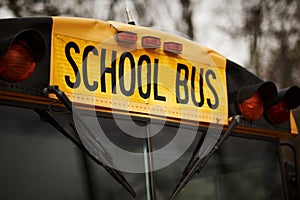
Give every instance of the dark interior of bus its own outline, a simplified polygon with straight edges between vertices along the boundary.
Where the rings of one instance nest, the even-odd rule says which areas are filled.
[[[41,120],[39,114],[33,110],[29,109],[1,106],[0,135],[0,156],[1,160],[0,169],[0,199],[42,199],[46,200],[75,199],[87,200],[98,199],[134,199],[104,168],[96,163],[82,150],[47,122]],[[203,168],[197,172],[186,186],[175,199],[232,200],[247,200],[284,199],[283,184],[281,175],[280,158],[278,150],[279,141],[262,138],[247,137],[233,133],[224,142]],[[185,134],[194,134],[194,140],[188,149],[179,159],[165,167],[152,172],[138,173],[122,172],[136,193],[136,200],[151,199],[168,199],[182,176],[184,170],[190,160],[197,145],[206,133],[206,128],[199,128],[195,131],[190,131],[191,129],[188,125],[181,127],[174,123],[166,123],[162,129],[150,139],[152,152],[160,149],[170,142],[177,132],[179,128],[183,129]],[[136,138],[125,133],[118,127],[112,114],[98,115],[99,123],[111,142],[130,152],[145,153],[145,137]],[[72,132],[72,117],[70,113],[52,111],[51,115],[67,130]],[[134,120],[141,128],[137,130],[131,129],[136,134],[145,135],[147,123],[142,120]],[[149,132],[159,126],[159,122],[152,121]],[[164,156],[153,158],[153,162],[164,162]],[[129,127],[130,123],[125,119],[120,118],[121,122]],[[137,162],[145,165],[145,159]],[[175,152],[167,152],[170,157]]]

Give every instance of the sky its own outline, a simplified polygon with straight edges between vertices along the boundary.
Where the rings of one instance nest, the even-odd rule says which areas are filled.
[[[228,11],[227,13],[223,0],[216,0],[212,1],[208,0],[203,0],[198,6],[197,10],[199,10],[199,12],[195,14],[194,22],[195,22],[196,33],[200,33],[195,35],[195,40],[199,43],[204,45],[220,53],[225,56],[229,59],[239,64],[244,65],[248,62],[248,47],[246,41],[243,40],[233,39],[224,31],[220,29],[223,27],[229,29],[235,25],[241,24],[239,12],[241,8],[240,9],[239,1],[235,0],[235,4],[231,5],[230,8],[235,12]],[[230,13],[230,15],[227,14]]]

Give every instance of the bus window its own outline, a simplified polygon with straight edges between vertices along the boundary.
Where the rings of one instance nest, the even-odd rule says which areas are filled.
[[[129,193],[100,166],[90,159],[89,157],[55,129],[47,123],[41,121],[37,113],[32,110],[28,109],[1,106],[0,135],[0,157],[1,161],[0,168],[0,187],[2,188],[0,194],[0,199],[9,199],[13,200],[22,199],[46,199],[44,200],[77,199],[87,200],[92,199],[132,199]],[[146,199],[146,193],[145,174],[126,173],[126,178],[133,184],[137,194],[137,199]],[[113,127],[109,119],[105,119],[104,122],[109,125],[109,133],[116,135],[121,131]],[[66,114],[58,114],[60,121],[64,124],[68,124],[68,119],[72,118]],[[136,145],[136,150],[139,151],[138,141],[134,141]],[[115,142],[119,143],[121,142],[115,139]],[[126,144],[122,146],[126,148]]]
[[[278,143],[276,142],[237,137],[230,136],[223,144],[220,150],[215,153],[211,159],[200,173],[196,173],[187,185],[178,195],[175,199],[190,199],[217,200],[221,199],[225,200],[252,199],[284,199],[284,194],[282,184],[278,151]],[[173,164],[161,170],[154,172],[157,185],[156,190],[157,196],[161,199],[165,199],[169,197],[182,175],[183,170],[190,158],[193,148],[190,148],[180,159]]]

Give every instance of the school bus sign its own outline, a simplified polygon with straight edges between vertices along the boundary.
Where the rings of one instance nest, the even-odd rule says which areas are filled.
[[[1,26],[7,28],[0,33],[0,104],[24,107],[42,110],[51,110],[52,106],[71,108],[72,104],[81,108],[91,110],[95,109],[99,113],[106,112],[139,117],[160,119],[178,123],[190,124],[205,128],[210,124],[225,124],[224,128],[228,128],[228,120],[237,115],[242,116],[242,120],[236,130],[241,133],[272,137],[288,138],[293,134],[298,134],[298,129],[291,111],[299,106],[300,98],[300,87],[295,85],[278,90],[273,82],[263,80],[248,71],[244,68],[213,51],[187,39],[153,29],[114,22],[106,22],[98,20],[78,18],[54,17],[39,17],[35,18],[16,18],[0,20]],[[58,87],[60,92],[67,96],[68,104],[64,103],[54,92],[48,89]],[[55,104],[57,98],[62,104]]]
[[[227,123],[227,96],[225,67],[226,63],[225,58],[213,52],[209,53],[208,50],[190,41],[155,30],[112,22],[58,18],[53,19],[50,85],[57,85],[74,102],[92,105],[96,107],[127,111],[134,113],[206,122]]]

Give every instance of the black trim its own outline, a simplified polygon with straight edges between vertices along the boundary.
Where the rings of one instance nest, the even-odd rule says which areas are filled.
[[[16,18],[0,19],[0,27],[3,27],[3,29],[0,33],[0,42],[6,40],[19,33],[25,30],[33,30],[39,32],[43,37],[45,41],[46,49],[45,53],[42,59],[38,62],[35,70],[33,74],[27,79],[23,81],[16,83],[10,83],[0,79],[0,90],[19,93],[45,97],[42,89],[49,85],[50,73],[50,60],[51,46],[52,24],[53,22],[52,17],[34,17],[30,18]]]

